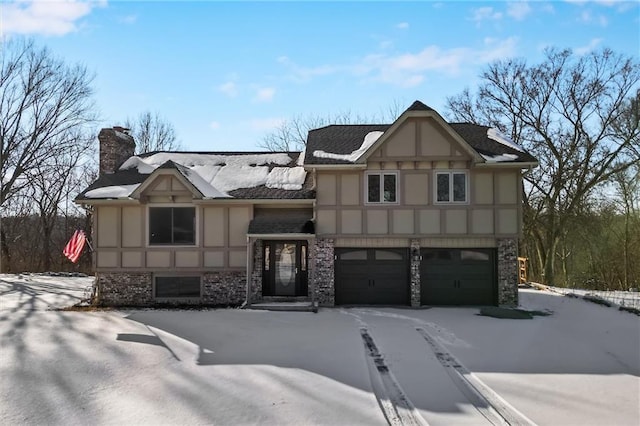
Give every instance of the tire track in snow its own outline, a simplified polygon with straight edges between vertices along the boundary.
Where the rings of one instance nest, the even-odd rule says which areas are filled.
[[[428,426],[428,424],[418,412],[413,404],[408,398],[391,372],[385,362],[384,357],[379,351],[371,335],[366,327],[362,327],[360,331],[368,356],[368,365],[374,391],[384,414],[391,426],[407,426],[411,425],[420,426]]]
[[[390,370],[372,337],[368,329],[368,325],[356,314],[343,310],[339,310],[343,313],[352,316],[360,326],[360,333],[365,347],[366,353],[367,365],[372,386],[375,396],[385,417],[391,426],[429,426],[427,421],[422,417],[413,404],[406,395],[395,377]]]
[[[469,400],[484,417],[494,425],[521,425],[534,426],[536,424],[512,406],[476,376],[472,373],[449,352],[445,349],[422,327],[416,327],[416,329],[422,336],[430,346],[439,361],[453,381],[456,386]]]
[[[355,312],[377,316],[410,321],[414,324],[416,329],[428,343],[439,361],[455,385],[486,419],[495,425],[522,425],[535,426],[534,422],[518,411],[472,373],[438,342],[450,345],[468,347],[468,343],[457,338],[455,334],[435,323],[425,321],[405,315],[369,309],[360,309]],[[357,318],[360,324],[366,327],[366,323],[355,313],[342,311]],[[436,335],[427,332],[426,328],[432,330]]]

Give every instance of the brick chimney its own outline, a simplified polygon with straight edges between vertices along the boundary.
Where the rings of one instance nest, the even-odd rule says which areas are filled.
[[[135,142],[133,138],[129,133],[129,129],[118,126],[111,128],[103,128],[98,135],[100,152],[99,155],[99,175],[112,174],[130,157],[134,155],[135,147]]]

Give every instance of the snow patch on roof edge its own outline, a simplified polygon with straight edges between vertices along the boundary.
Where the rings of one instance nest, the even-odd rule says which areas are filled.
[[[109,186],[94,189],[86,192],[84,196],[89,199],[112,199],[129,198],[130,194],[137,189],[140,184],[133,184],[131,185]]]
[[[353,151],[349,154],[343,154],[329,153],[321,150],[317,150],[313,152],[313,156],[319,158],[326,158],[331,159],[348,161],[353,163],[360,159],[365,152],[381,137],[384,132],[382,131],[373,131],[366,134],[363,141],[362,145],[358,149]]]
[[[526,151],[522,147],[503,134],[496,128],[489,128],[487,131],[487,137],[503,145],[523,153]]]

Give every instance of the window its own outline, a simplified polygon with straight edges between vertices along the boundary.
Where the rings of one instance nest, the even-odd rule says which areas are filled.
[[[400,253],[388,250],[382,250],[377,249],[375,252],[374,256],[375,260],[403,260],[404,256]]]
[[[200,299],[200,277],[196,276],[187,276],[185,277],[155,277],[155,297],[159,299],[175,299],[179,298],[186,299]]]
[[[485,250],[461,250],[460,255],[462,261],[490,261],[490,253]]]
[[[468,202],[467,192],[468,194],[467,175],[465,172],[436,172],[436,186],[435,190],[436,198],[436,203],[464,203]]]
[[[367,185],[367,203],[397,203],[397,172],[392,172],[390,173],[368,173],[366,181]]]
[[[344,252],[339,254],[338,259],[344,261],[354,261],[367,260],[368,253],[366,249],[364,250],[357,250]]]
[[[269,271],[270,265],[270,246],[268,245],[266,245],[264,249],[264,269],[265,271]]]
[[[149,245],[195,245],[195,207],[151,207],[149,210]]]

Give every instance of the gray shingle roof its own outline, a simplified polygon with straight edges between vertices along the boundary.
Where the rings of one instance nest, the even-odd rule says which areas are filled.
[[[405,111],[435,111],[435,110],[418,100],[417,100]]]
[[[369,132],[378,131],[385,131],[391,126],[388,124],[372,124],[368,125],[332,125],[309,131],[305,153],[304,165],[321,164],[350,164],[349,161],[325,158],[320,158],[313,156],[313,152],[317,150],[338,154],[349,154],[360,147],[365,137]]]
[[[526,152],[522,152],[502,144],[488,137],[487,132],[490,127],[471,123],[449,123],[450,126],[475,150],[479,153],[490,156],[494,156],[506,154],[513,154],[519,157],[513,162],[538,162],[533,156]]]

